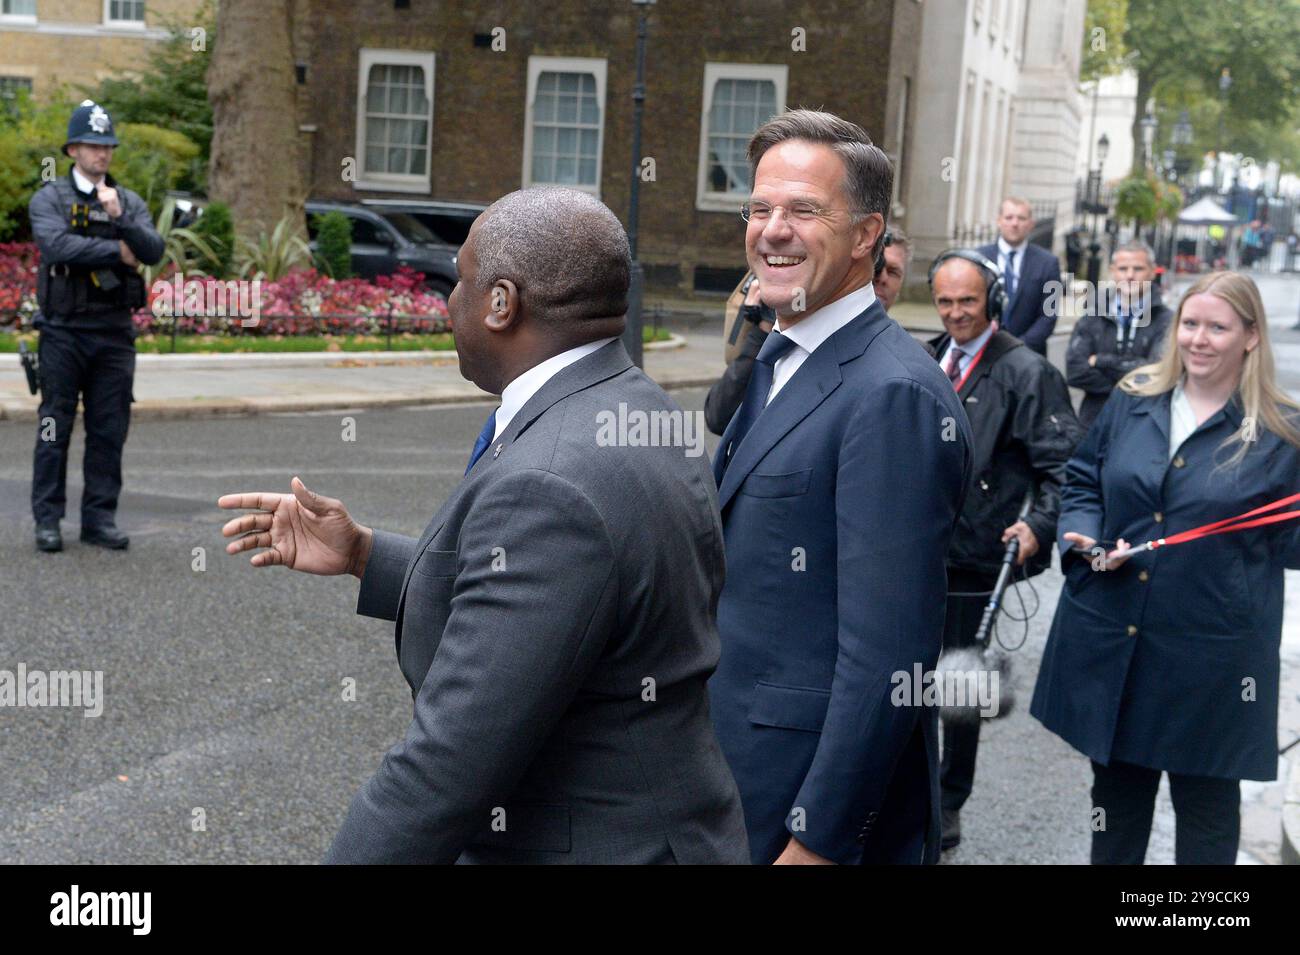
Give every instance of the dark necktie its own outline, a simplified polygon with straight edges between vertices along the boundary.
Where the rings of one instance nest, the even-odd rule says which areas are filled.
[[[761,414],[773,383],[775,362],[795,347],[795,341],[773,329],[768,335],[755,359],[743,402],[738,414],[737,426],[729,448],[738,449],[741,442]]]
[[[946,373],[952,383],[956,387],[961,376],[960,360],[965,354],[962,349],[955,347],[951,349],[948,366],[946,370]]]
[[[1015,258],[1017,254],[1017,250],[1013,250],[1008,253],[1007,267],[1005,273],[1005,282],[1007,298],[1009,300],[1013,298],[1016,292]]]
[[[465,473],[467,474],[489,446],[495,433],[495,417],[496,411],[495,408],[486,421],[475,442]]]
[[[1133,316],[1131,312],[1121,307],[1119,311],[1119,316],[1122,330],[1121,347],[1121,351],[1126,350],[1131,343],[1131,329]]]

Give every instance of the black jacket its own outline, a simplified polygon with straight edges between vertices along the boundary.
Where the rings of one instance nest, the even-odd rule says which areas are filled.
[[[125,242],[140,263],[153,266],[164,258],[164,242],[151,221],[147,205],[139,195],[107,176],[106,183],[117,190],[123,214],[114,221],[106,214],[95,192],[80,193],[70,171],[66,177],[48,183],[30,200],[29,213],[32,231],[40,252],[37,295],[41,307],[33,326],[56,325],[95,328],[130,329],[132,309],[124,304],[113,305],[84,294],[91,271],[110,272],[120,281],[142,282],[135,268],[122,263],[119,242]],[[73,204],[87,206],[86,225],[79,229],[73,225]],[[77,283],[51,282],[51,269],[72,273]],[[83,292],[77,296],[71,291],[79,284]]]
[[[755,359],[768,335],[757,323],[761,320],[773,320],[774,314],[767,307],[742,305],[741,312],[747,327],[746,336],[742,343],[740,352],[733,362],[729,364],[723,375],[711,388],[706,398],[704,411],[707,426],[714,434],[722,435],[744,398]]]
[[[968,416],[974,440],[972,484],[959,517],[948,556],[948,566],[993,578],[998,573],[1006,547],[1001,541],[1002,532],[1016,522],[1026,491],[1035,488],[1035,497],[1026,521],[1040,544],[1037,553],[1023,567],[1029,577],[1049,567],[1066,464],[1083,433],[1073,412],[1064,378],[1056,368],[1010,333],[998,330],[990,338],[983,354],[957,394]],[[950,339],[945,333],[927,343],[936,360],[942,358]]]
[[[1108,308],[1104,313],[1087,315],[1076,323],[1067,349],[1066,367],[1068,384],[1085,392],[1078,411],[1079,422],[1085,430],[1089,428],[1116,385],[1129,371],[1159,359],[1172,319],[1172,311],[1155,299],[1149,312],[1139,316],[1132,329],[1130,345],[1121,352],[1117,340],[1117,322]],[[1096,366],[1089,366],[1089,356],[1096,354]]]

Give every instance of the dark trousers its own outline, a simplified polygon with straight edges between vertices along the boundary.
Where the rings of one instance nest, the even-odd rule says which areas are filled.
[[[34,456],[32,507],[36,524],[58,522],[65,514],[67,460],[79,397],[84,405],[83,421],[86,433],[83,466],[84,486],[81,503],[81,527],[98,527],[113,523],[122,483],[121,458],[129,424],[135,356],[131,331],[97,331],[46,326],[41,329],[39,344],[41,399]]]
[[[958,811],[970,796],[973,786],[980,728],[978,720],[968,725],[943,724],[943,744],[940,770],[941,802],[943,810]],[[944,651],[973,645],[989,596],[953,596],[952,593],[983,593],[991,591],[996,581],[967,571],[948,568],[948,588],[943,645]]]
[[[1091,850],[1092,864],[1143,864],[1146,852],[1161,771],[1120,762],[1105,766],[1093,761],[1094,783],[1092,789],[1094,819]],[[1175,863],[1233,865],[1236,860],[1240,827],[1240,789],[1238,780],[1169,773],[1170,791],[1176,818]],[[1104,810],[1103,818],[1096,810]]]

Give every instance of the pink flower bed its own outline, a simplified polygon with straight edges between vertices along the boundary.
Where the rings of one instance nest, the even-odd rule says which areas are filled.
[[[237,282],[198,277],[179,279],[169,271],[158,278],[149,292],[147,305],[133,317],[139,333],[170,333],[175,321],[178,333],[217,334],[231,332],[260,335],[333,334],[385,334],[391,312],[394,332],[430,333],[449,330],[446,302],[441,295],[422,289],[419,274],[404,267],[396,274],[371,281],[356,279],[336,281],[312,269],[294,272],[275,282]],[[36,271],[39,255],[33,243],[0,244],[0,324],[12,323],[16,314],[29,326],[36,311]]]

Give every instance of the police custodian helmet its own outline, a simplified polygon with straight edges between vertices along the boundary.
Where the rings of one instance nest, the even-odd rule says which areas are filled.
[[[117,146],[118,141],[114,134],[112,121],[108,113],[100,106],[87,98],[74,112],[68,124],[67,138],[62,150],[66,155],[68,146],[74,143],[84,143]]]

